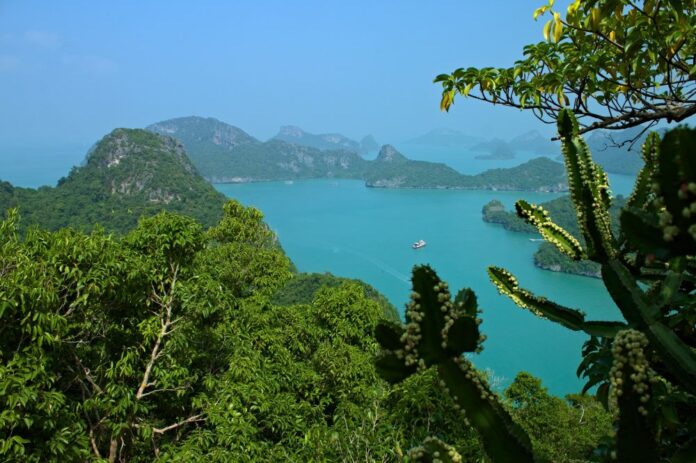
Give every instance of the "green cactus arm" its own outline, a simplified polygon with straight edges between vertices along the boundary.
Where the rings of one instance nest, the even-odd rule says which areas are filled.
[[[486,382],[469,361],[461,355],[465,352],[475,352],[480,350],[482,338],[478,328],[480,320],[475,317],[478,312],[476,297],[473,291],[466,289],[459,292],[453,301],[445,283],[441,281],[429,266],[416,266],[412,275],[413,292],[406,313],[406,324],[401,326],[387,322],[379,324],[375,334],[382,349],[376,361],[377,372],[388,382],[398,382],[422,369],[437,365],[439,375],[456,405],[479,432],[485,451],[495,463],[534,462],[530,438],[512,419]],[[424,459],[429,453],[423,452]]]
[[[438,372],[448,391],[457,405],[480,435],[484,450],[491,460],[497,463],[531,463],[535,461],[530,439],[520,426],[516,424],[498,400],[496,395],[474,369],[470,362],[463,358],[456,358],[445,361],[438,366]]]
[[[399,350],[402,346],[401,337],[404,332],[403,326],[399,323],[388,320],[381,320],[375,328],[375,338],[382,347],[383,349],[390,350]]]
[[[626,328],[625,324],[619,322],[599,321],[586,321],[584,313],[578,310],[565,307],[542,297],[537,296],[530,292],[520,287],[517,280],[511,273],[504,269],[492,266],[488,268],[488,276],[500,293],[505,295],[511,299],[519,306],[531,311],[537,316],[551,320],[575,331],[583,331],[590,335],[606,337],[612,337],[621,329]]]
[[[594,163],[586,143],[578,134],[578,124],[571,110],[564,109],[559,114],[558,121],[558,128],[571,196],[577,215],[579,224],[585,239],[588,258],[601,263],[615,256],[616,248],[611,228],[611,222],[608,211],[609,200],[607,174]]]
[[[580,243],[574,236],[552,221],[548,216],[548,212],[541,207],[523,200],[518,200],[515,205],[517,215],[531,225],[535,226],[544,239],[554,245],[557,249],[570,258],[574,260],[579,260],[585,258],[585,253]]]
[[[602,276],[610,295],[628,322],[646,334],[652,346],[658,353],[671,373],[679,381],[680,385],[693,394],[696,394],[696,352],[679,338],[674,332],[661,321],[661,315],[658,307],[649,303],[646,296],[637,284],[627,268],[618,259],[612,259],[601,267]]]
[[[653,375],[646,359],[644,350],[648,343],[643,333],[635,330],[625,330],[617,335],[612,348],[613,364],[610,374],[611,382],[610,402],[618,408],[618,422],[616,440],[617,462],[622,463],[643,462],[647,463],[659,461],[655,421],[648,411],[652,408],[651,385]]]
[[[444,463],[460,463],[463,461],[461,455],[457,452],[455,448],[434,437],[429,437],[424,440],[423,444],[408,451],[408,462],[419,463],[433,463],[437,462]]]
[[[655,132],[651,132],[646,139],[642,147],[642,156],[644,160],[644,165],[639,172],[632,192],[627,202],[626,207],[635,207],[642,208],[647,202],[651,192],[652,176],[656,160],[659,154],[660,136]]]
[[[417,369],[416,365],[406,365],[404,359],[403,352],[396,351],[396,352],[385,351],[379,354],[375,362],[376,369],[381,378],[391,384],[399,383],[415,373],[416,373]]]

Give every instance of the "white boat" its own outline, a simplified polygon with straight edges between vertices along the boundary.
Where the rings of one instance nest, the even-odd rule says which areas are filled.
[[[422,239],[412,244],[412,248],[415,249],[419,249],[426,246],[426,242]]]

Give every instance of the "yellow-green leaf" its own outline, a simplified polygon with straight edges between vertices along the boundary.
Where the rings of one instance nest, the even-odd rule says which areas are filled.
[[[468,96],[474,85],[474,83],[470,83],[466,85],[462,93],[463,93],[464,96]]]
[[[440,107],[441,111],[448,111],[450,106],[451,106],[454,96],[454,90],[449,90],[451,91],[447,91],[443,92],[442,97],[440,104]]]
[[[549,40],[550,32],[551,25],[553,21],[551,20],[549,20],[545,25],[543,29],[543,35],[545,40],[547,41]]]
[[[554,37],[554,42],[559,42],[561,38],[562,34],[563,26],[562,22],[558,13],[554,13],[555,19],[554,29],[553,33]]]
[[[546,11],[548,7],[547,6],[543,6],[536,9],[533,14],[533,19],[535,20],[539,17],[537,16],[543,15]]]

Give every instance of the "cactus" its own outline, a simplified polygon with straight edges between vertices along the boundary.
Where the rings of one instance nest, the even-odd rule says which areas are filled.
[[[443,442],[436,438],[430,437],[425,439],[422,445],[409,450],[408,457],[410,462],[437,463],[462,463],[462,457],[453,447]]]
[[[692,292],[696,286],[696,164],[692,160],[696,147],[696,130],[678,128],[667,133],[661,141],[657,134],[650,134],[642,148],[645,165],[639,174],[633,191],[621,216],[621,234],[616,238],[611,229],[608,211],[611,202],[606,174],[593,161],[586,144],[578,134],[578,124],[570,111],[564,110],[559,115],[558,124],[570,191],[585,245],[584,250],[577,240],[555,227],[544,210],[519,200],[516,207],[518,215],[537,228],[544,238],[572,258],[588,258],[600,264],[603,282],[626,322],[586,321],[581,311],[564,307],[519,287],[517,279],[504,269],[489,267],[489,276],[500,292],[522,307],[573,330],[581,330],[592,336],[615,339],[612,353],[614,365],[623,364],[616,357],[627,333],[640,338],[647,357],[668,383],[692,396],[686,402],[693,406],[693,396],[696,392],[696,347],[694,302]],[[637,408],[652,414],[629,393],[614,402],[620,411],[619,427],[631,431],[617,433],[617,452],[621,461],[631,461],[626,449],[638,441],[652,443],[638,427]],[[577,373],[590,372],[593,362],[606,357],[594,351],[584,359]],[[616,382],[610,386],[600,385],[599,393],[616,394]],[[594,375],[586,389],[601,382],[609,383],[609,379]],[[645,461],[654,461],[657,457],[646,451],[641,453]],[[631,436],[631,444],[622,444],[622,436]]]
[[[574,331],[583,331],[592,336],[612,337],[622,329],[627,327],[626,323],[609,321],[586,321],[584,313],[578,310],[565,307],[551,301],[543,297],[536,296],[530,292],[519,287],[517,280],[512,274],[499,267],[488,267],[489,277],[500,293],[509,297],[520,307],[528,309],[536,315],[556,322]]]
[[[589,259],[600,264],[602,280],[625,321],[588,321],[581,310],[565,307],[520,287],[516,277],[500,267],[489,267],[487,274],[499,291],[521,307],[572,330],[585,332],[592,337],[585,345],[578,374],[589,378],[582,392],[597,386],[598,397],[617,412],[613,457],[620,462],[671,460],[696,461],[696,438],[689,438],[696,424],[696,244],[696,130],[681,127],[668,132],[663,138],[651,133],[643,147],[644,166],[620,218],[621,232],[614,236],[608,212],[611,202],[607,175],[593,160],[585,141],[579,136],[577,121],[569,109],[559,113],[558,126],[571,195],[584,243],[551,221],[546,210],[522,200],[516,203],[517,214],[537,229],[543,237],[572,259]],[[493,462],[535,461],[528,437],[515,424],[490,389],[463,353],[480,351],[483,337],[479,335],[475,294],[469,289],[459,293],[452,304],[447,288],[429,267],[417,267],[413,274],[414,292],[406,314],[406,326],[380,325],[377,335],[383,351],[377,363],[383,378],[396,382],[422,369],[435,366],[448,391],[481,436],[485,451]],[[434,454],[448,447],[431,440],[417,451],[420,461],[435,461]]]
[[[390,382],[397,382],[418,371],[433,366],[437,367],[439,377],[465,419],[479,432],[485,452],[494,462],[534,462],[530,438],[512,419],[482,376],[462,354],[480,351],[484,337],[480,334],[477,301],[474,292],[468,289],[460,290],[453,302],[446,283],[441,281],[433,270],[427,266],[414,267],[412,278],[413,290],[406,312],[406,324],[402,326],[387,322],[380,323],[376,331],[376,336],[383,349],[376,363],[380,375]],[[434,445],[421,447],[419,455],[427,461],[438,446]]]
[[[548,213],[543,207],[521,200],[516,202],[515,207],[518,215],[537,228],[542,237],[554,245],[564,254],[574,260],[579,260],[585,258],[585,253],[579,241],[564,229],[553,222],[549,218]]]
[[[656,404],[650,403],[652,398],[651,393],[652,385],[657,379],[645,357],[645,351],[648,341],[644,334],[638,331],[629,329],[620,332],[616,337],[613,344],[612,353],[614,361],[610,372],[611,388],[611,395],[610,400],[619,412],[619,421],[616,442],[617,459],[621,461],[658,461],[657,448],[655,444],[656,432],[654,422],[649,415],[649,409]]]

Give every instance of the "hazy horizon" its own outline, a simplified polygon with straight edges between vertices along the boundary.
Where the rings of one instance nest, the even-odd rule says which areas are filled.
[[[273,1],[223,3],[207,1],[192,4],[158,1],[145,4],[128,0],[115,5],[81,1],[66,3],[9,0],[0,4],[0,94],[5,105],[0,122],[0,155],[40,149],[86,149],[116,127],[143,127],[162,120],[191,115],[213,117],[236,126],[263,140],[273,137],[281,125],[295,125],[311,133],[340,133],[357,140],[370,133],[381,143],[399,143],[437,128],[447,128],[477,136],[510,138],[533,129],[550,136],[552,128],[539,122],[532,114],[460,99],[449,113],[441,113],[438,107],[440,88],[431,82],[435,75],[463,66],[508,66],[521,57],[522,45],[542,40],[541,25],[530,16],[539,1],[474,3],[457,1],[421,2],[331,2],[307,1],[296,3]]]

